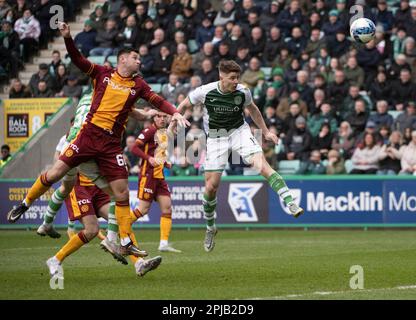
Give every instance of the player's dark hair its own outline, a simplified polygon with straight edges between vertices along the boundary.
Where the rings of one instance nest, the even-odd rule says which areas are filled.
[[[132,48],[123,48],[118,52],[117,57],[117,61],[118,61],[121,55],[126,54],[131,54],[129,53],[134,52],[139,53],[138,49]]]
[[[231,60],[220,60],[218,68],[221,73],[229,74],[227,73],[235,72],[241,74],[242,71],[241,68],[235,61]]]
[[[6,150],[10,151],[10,149],[9,145],[5,144],[1,146],[1,150]]]

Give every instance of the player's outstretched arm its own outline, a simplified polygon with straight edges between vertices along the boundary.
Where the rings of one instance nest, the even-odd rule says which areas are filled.
[[[94,67],[92,63],[82,56],[82,55],[76,47],[74,41],[71,36],[70,29],[69,25],[63,22],[58,22],[58,26],[61,34],[64,38],[65,45],[69,55],[71,59],[78,68],[82,71],[88,75],[92,74]]]
[[[134,109],[129,113],[129,117],[130,116],[137,120],[142,121],[148,120],[150,119],[157,114],[158,111],[154,109],[147,111],[140,109]]]
[[[186,97],[180,104],[177,109],[179,113],[183,114],[186,110],[186,109],[194,107],[193,106],[191,102],[190,103],[189,97]]]
[[[257,106],[252,102],[245,108],[248,108],[251,117],[256,125],[262,130],[262,134],[263,134],[266,140],[273,141],[276,145],[278,142],[278,137],[273,133],[269,131],[265,123],[262,115]]]

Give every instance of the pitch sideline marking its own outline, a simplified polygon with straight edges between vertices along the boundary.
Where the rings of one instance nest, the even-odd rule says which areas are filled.
[[[371,292],[378,291],[399,290],[403,290],[416,289],[416,285],[404,285],[406,286],[401,286],[386,288],[360,289],[362,290],[328,291],[317,291],[309,293],[299,294],[293,294],[277,296],[267,297],[258,297],[243,299],[246,300],[273,300],[293,298],[297,298],[316,295],[317,296],[334,295],[339,294],[355,292]]]

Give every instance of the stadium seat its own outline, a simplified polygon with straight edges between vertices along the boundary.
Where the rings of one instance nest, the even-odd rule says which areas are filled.
[[[271,67],[261,67],[261,69],[263,72],[265,76],[265,78],[266,80],[270,79],[271,75],[272,69]]]
[[[287,175],[291,174],[295,174],[298,170],[300,166],[300,160],[283,160],[278,162],[278,172],[281,174]]]
[[[110,56],[107,58],[107,62],[108,60],[112,65],[114,68],[117,64],[117,56]]]
[[[391,110],[387,112],[394,118],[392,119],[395,119],[404,111]]]
[[[104,65],[103,64],[105,60],[105,57],[103,56],[89,56],[88,59],[90,62],[100,65]]]
[[[149,85],[154,92],[156,93],[160,93],[162,88],[162,85],[157,83],[149,83]]]
[[[188,46],[188,51],[192,54],[198,51],[199,49],[199,47],[196,41],[197,40],[191,39],[190,39],[187,44]]]
[[[345,162],[345,168],[347,173],[350,173],[352,171],[353,167],[353,163],[351,159],[347,160]]]

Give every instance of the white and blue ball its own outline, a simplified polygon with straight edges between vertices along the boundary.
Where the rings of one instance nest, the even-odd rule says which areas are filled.
[[[362,43],[366,43],[370,41],[374,38],[376,30],[376,28],[374,22],[369,19],[365,18],[358,18],[351,24],[350,31],[351,37],[357,42]]]

